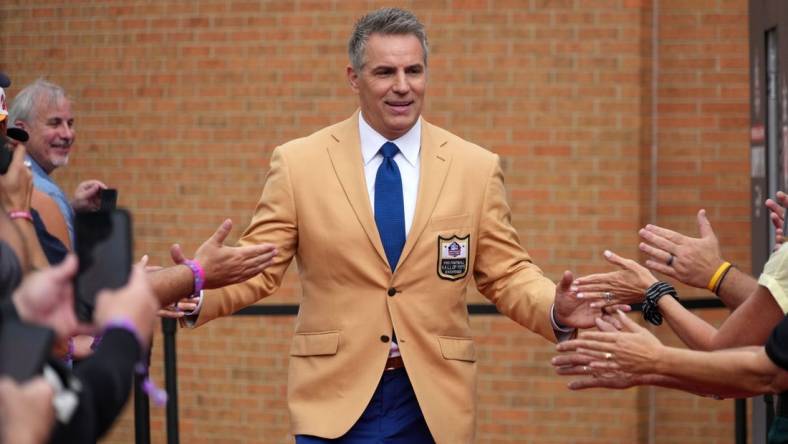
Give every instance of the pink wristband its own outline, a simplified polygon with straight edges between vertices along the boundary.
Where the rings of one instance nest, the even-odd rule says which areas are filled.
[[[13,210],[15,211],[10,211],[9,210],[8,215],[12,220],[15,219],[25,219],[31,221],[29,222],[33,222],[33,218],[31,213],[28,211]]]
[[[199,263],[196,259],[194,260],[184,260],[183,263],[189,267],[193,274],[194,279],[194,283],[193,296],[198,297],[203,289],[205,281],[205,272]]]

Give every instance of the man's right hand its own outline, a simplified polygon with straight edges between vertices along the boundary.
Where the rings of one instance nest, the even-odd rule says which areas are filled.
[[[273,263],[273,259],[278,252],[275,246],[267,243],[257,245],[232,247],[222,244],[232,229],[232,223],[231,219],[226,219],[217,229],[215,233],[198,248],[194,257],[201,265],[205,273],[204,289],[218,288],[242,282],[256,276]],[[171,249],[172,260],[177,264],[183,263],[185,258],[179,245],[175,244]]]
[[[775,250],[779,248],[784,242],[786,233],[783,232],[783,228],[785,217],[785,208],[788,207],[788,195],[782,191],[778,191],[774,200],[770,198],[765,201],[765,205],[768,209],[770,213],[770,219],[775,228],[776,237],[775,238]]]

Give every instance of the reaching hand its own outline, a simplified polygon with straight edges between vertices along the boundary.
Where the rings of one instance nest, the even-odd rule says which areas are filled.
[[[73,254],[69,254],[61,264],[39,271],[32,273],[25,278],[19,288],[14,292],[12,299],[20,318],[28,322],[49,327],[55,331],[60,338],[68,338],[86,330],[79,327],[74,310],[74,296],[72,280],[77,271],[77,259]]]
[[[637,374],[657,373],[657,366],[660,362],[660,357],[663,351],[663,347],[659,340],[647,330],[628,318],[624,313],[619,311],[618,317],[624,328],[621,332],[604,331],[600,332],[584,332],[579,339],[562,342],[557,345],[557,350],[563,352],[573,352],[591,358],[587,366],[602,371],[620,371]]]
[[[785,240],[786,233],[783,232],[783,228],[785,217],[785,208],[788,207],[788,195],[781,191],[777,191],[775,199],[777,200],[768,199],[765,201],[765,205],[768,209],[770,213],[770,219],[775,228],[776,237],[775,240],[775,250],[779,248]]]
[[[115,290],[103,290],[98,294],[96,306],[94,312],[94,323],[100,327],[105,327],[110,321],[120,319],[128,320],[134,325],[142,341],[146,344],[150,341],[155,323],[157,310],[159,309],[159,303],[151,288],[144,270],[139,266],[134,266],[128,283],[122,288]]]
[[[182,299],[176,303],[162,308],[157,313],[158,316],[164,318],[176,319],[184,317],[186,312],[191,312],[197,308],[200,298],[190,296]]]
[[[645,242],[640,243],[640,249],[651,258],[645,262],[647,267],[676,279],[685,284],[698,288],[706,288],[711,278],[715,272],[724,261],[721,257],[718,240],[706,216],[705,210],[701,209],[698,213],[697,218],[701,238],[692,238],[671,230],[666,229],[653,225],[648,225],[639,231],[641,237]]]
[[[0,432],[0,442],[20,444],[33,444],[46,442],[49,438],[54,422],[54,410],[52,404],[54,394],[51,385],[42,377],[37,377],[25,383],[20,385],[6,377],[1,377],[0,382]]]
[[[11,163],[7,171],[4,175],[0,175],[0,202],[7,211],[29,211],[33,191],[32,174],[29,168],[25,166],[25,157],[26,151],[24,145],[18,145],[14,150]],[[0,137],[6,137],[0,133]]]
[[[639,303],[644,299],[646,289],[658,280],[644,267],[633,260],[622,257],[606,249],[604,256],[607,261],[620,267],[621,270],[605,273],[594,274],[578,278],[573,282],[573,286],[576,290],[578,299],[593,300],[592,307],[601,307],[606,305]]]
[[[107,189],[107,186],[103,183],[97,180],[90,180],[79,183],[74,193],[74,198],[71,203],[72,207],[75,211],[94,211],[99,209],[101,201],[100,196],[100,190]]]
[[[272,264],[278,250],[271,244],[263,244],[247,246],[231,247],[224,245],[224,241],[232,229],[232,222],[228,218],[218,228],[215,233],[198,248],[194,257],[201,265],[205,273],[205,279],[204,288],[208,289],[221,287],[245,281],[259,274],[266,268]],[[172,246],[171,253],[173,260],[176,264],[183,263],[184,257],[178,244]]]

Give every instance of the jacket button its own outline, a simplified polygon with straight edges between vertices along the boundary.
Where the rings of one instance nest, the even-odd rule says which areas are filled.
[[[388,296],[393,296],[395,295],[397,291],[396,288],[392,287],[390,288],[389,288],[387,292]]]
[[[386,335],[381,335],[380,338],[381,342],[385,343],[389,342],[390,338]]]

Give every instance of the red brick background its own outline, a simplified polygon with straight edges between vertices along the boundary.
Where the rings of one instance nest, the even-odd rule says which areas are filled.
[[[637,228],[653,222],[695,235],[695,211],[704,206],[718,231],[726,257],[747,269],[749,261],[747,2],[743,0],[438,0],[395,2],[416,12],[427,26],[432,49],[426,118],[502,155],[515,224],[527,249],[553,279],[567,268],[581,274],[608,269],[600,255],[607,248],[630,257],[637,257]],[[355,19],[364,12],[390,3],[374,1],[130,0],[118,1],[4,0],[0,5],[0,68],[15,80],[9,95],[41,75],[66,87],[76,103],[78,142],[71,164],[55,176],[67,191],[86,178],[98,178],[120,190],[119,203],[134,212],[137,256],[148,252],[156,263],[167,264],[167,246],[180,241],[190,253],[228,216],[237,224],[233,236],[249,221],[272,147],[348,116],[357,104],[344,78],[346,40]],[[716,402],[658,388],[570,393],[548,365],[554,347],[503,317],[481,316],[471,318],[480,347],[479,442],[486,443],[733,442],[732,402]],[[195,331],[178,331],[181,442],[289,442],[285,402],[286,364],[292,317],[237,317],[219,320]],[[299,289],[292,274],[281,291],[264,303],[297,303]],[[132,442],[132,420],[128,412],[104,442]],[[163,412],[153,408],[153,442],[164,442]],[[161,382],[161,342],[156,340],[153,373]],[[716,322],[724,315],[723,311],[698,312]],[[652,42],[654,18],[658,22],[656,46]],[[701,292],[684,290],[690,296],[709,296]]]

